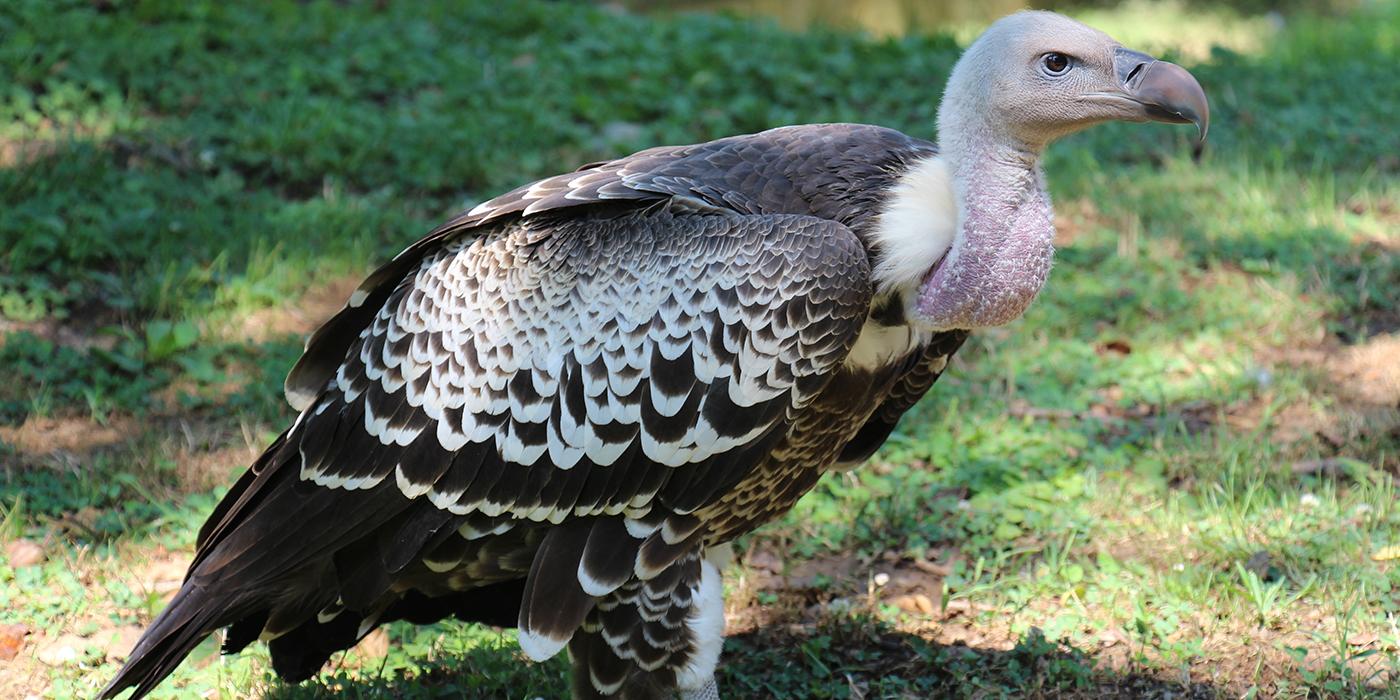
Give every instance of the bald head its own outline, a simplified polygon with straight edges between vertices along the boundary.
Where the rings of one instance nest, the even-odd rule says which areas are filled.
[[[1022,315],[1043,286],[1051,269],[1054,233],[1050,203],[1038,166],[1039,154],[1050,141],[1099,122],[1117,120],[1195,123],[1204,137],[1208,116],[1205,94],[1193,77],[1182,68],[1125,48],[1105,34],[1063,16],[1047,12],[1021,12],[997,21],[966,50],[951,74],[939,112],[939,146],[950,175],[958,209],[958,230],[945,254],[924,277],[907,310],[911,323],[933,330],[968,329],[1004,324]]]
[[[1062,15],[1041,11],[1024,11],[1003,18],[992,25],[966,50],[950,77],[940,110],[940,132],[962,139],[975,132],[982,137],[1014,142],[1017,146],[1038,150],[1050,141],[1096,123],[1109,120],[1195,122],[1204,137],[1208,114],[1204,93],[1191,75],[1177,66],[1125,48],[1108,35]]]

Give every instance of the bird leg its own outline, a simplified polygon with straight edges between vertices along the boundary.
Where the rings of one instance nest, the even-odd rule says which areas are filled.
[[[707,684],[698,689],[681,690],[676,693],[676,700],[720,700],[720,697],[716,681],[712,678]]]

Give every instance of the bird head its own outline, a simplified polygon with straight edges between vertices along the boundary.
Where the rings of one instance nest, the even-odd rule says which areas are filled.
[[[1189,123],[1196,125],[1199,139],[1204,140],[1210,122],[1206,94],[1192,75],[1182,67],[1124,47],[1106,34],[1062,15],[1041,11],[1025,11],[998,20],[968,48],[950,76],[940,112],[940,123],[966,113],[983,117],[982,127],[1002,132],[990,134],[1038,151],[1051,141],[1095,124],[1111,120]]]
[[[920,244],[930,255],[916,295],[907,299],[910,322],[930,330],[969,329],[1006,324],[1024,313],[1047,280],[1053,254],[1053,230],[1049,201],[1038,167],[1039,156],[1049,142],[1095,124],[1113,120],[1193,123],[1204,140],[1210,112],[1202,86],[1185,69],[1122,46],[1108,35],[1066,17],[1049,12],[1026,11],[998,20],[964,52],[951,74],[939,111],[939,148],[950,172],[957,211],[956,227]]]

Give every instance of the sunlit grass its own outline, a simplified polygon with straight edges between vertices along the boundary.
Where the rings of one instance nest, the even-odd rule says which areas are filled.
[[[1103,31],[1127,46],[1151,53],[1169,53],[1175,57],[1198,61],[1207,59],[1216,47],[1244,54],[1261,53],[1277,36],[1279,30],[1287,20],[1277,13],[1246,14],[1225,5],[1210,5],[1182,0],[1132,0],[1111,7],[1078,10],[1070,12],[1074,17]]]

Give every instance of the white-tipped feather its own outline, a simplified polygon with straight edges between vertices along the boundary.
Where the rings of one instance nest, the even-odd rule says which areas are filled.
[[[604,683],[598,678],[594,669],[590,667],[589,672],[590,682],[594,689],[604,696],[612,696],[619,690],[626,679],[624,678],[612,683]]]
[[[416,484],[408,479],[403,470],[402,464],[395,466],[395,473],[396,483],[400,491],[406,498],[415,499],[428,492],[432,487],[433,483],[428,483]]]
[[[298,411],[303,411],[314,401],[317,395],[315,392],[304,391],[299,388],[289,386],[285,386],[285,396],[287,401],[292,408]]]
[[[910,353],[927,338],[927,334],[917,331],[907,325],[891,326],[884,326],[868,320],[845,360],[846,367],[865,370],[874,370]]]
[[[584,562],[580,561],[577,573],[578,580],[583,591],[589,595],[600,598],[611,593],[619,587],[622,583],[614,584],[598,581],[591,576],[586,569]]]
[[[570,638],[557,639],[525,629],[521,629],[518,636],[518,643],[523,653],[531,660],[537,662],[542,662],[556,655],[568,642]]]

